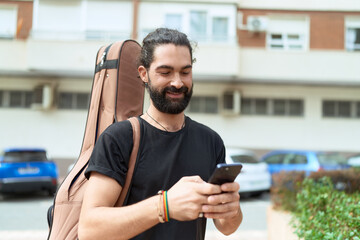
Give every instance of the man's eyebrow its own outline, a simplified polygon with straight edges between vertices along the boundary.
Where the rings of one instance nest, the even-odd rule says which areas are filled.
[[[161,69],[167,69],[174,70],[174,67],[167,65],[161,65],[157,67],[156,66],[156,70]],[[192,65],[188,64],[190,65],[187,65],[181,68],[183,69],[181,70],[185,69],[192,68]]]
[[[185,66],[181,69],[185,69],[192,68],[192,65],[191,66],[190,64]]]
[[[175,69],[171,66],[165,65],[161,65],[157,67],[156,66],[156,70],[161,69],[168,69],[172,70]]]

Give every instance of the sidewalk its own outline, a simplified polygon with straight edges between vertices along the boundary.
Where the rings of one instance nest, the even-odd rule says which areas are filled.
[[[252,230],[240,231],[236,233],[229,236],[225,236],[215,230],[207,231],[206,234],[205,240],[267,240],[267,231],[258,231]],[[45,240],[48,235],[48,231],[0,231],[0,240]]]

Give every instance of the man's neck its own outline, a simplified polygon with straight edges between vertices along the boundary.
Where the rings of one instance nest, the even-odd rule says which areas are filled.
[[[185,124],[185,117],[184,112],[182,112],[178,114],[170,114],[161,112],[151,105],[142,117],[145,120],[150,124],[159,129],[162,130],[169,132],[175,132],[183,128]]]

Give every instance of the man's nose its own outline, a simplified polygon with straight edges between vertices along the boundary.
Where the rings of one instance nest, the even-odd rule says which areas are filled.
[[[180,76],[181,75],[177,73],[176,75],[175,73],[175,75],[171,82],[171,85],[177,88],[178,89],[182,87],[184,85]]]

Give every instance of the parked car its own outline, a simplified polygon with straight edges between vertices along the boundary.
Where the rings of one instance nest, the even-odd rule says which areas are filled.
[[[235,180],[237,182],[240,184],[240,188],[239,193],[243,193],[245,195],[251,195],[255,196],[267,191],[270,189],[271,183],[271,176],[268,170],[268,166],[265,162],[260,162],[256,156],[253,152],[249,150],[232,148],[226,148],[226,163],[242,163],[243,167],[240,173]]]
[[[360,154],[358,154],[356,155],[351,156],[347,159],[347,163],[352,167],[360,168]]]
[[[39,148],[10,148],[4,150],[0,157],[0,193],[19,193],[41,191],[46,191],[50,194],[54,194],[57,190],[58,178],[58,169],[55,163],[49,160],[45,149]]]
[[[348,168],[350,166],[346,163],[346,159],[342,156],[336,153],[332,153],[313,151],[289,150],[276,150],[268,153],[264,155],[260,160],[267,163],[271,174],[277,173],[281,171],[305,171],[306,175],[310,175],[310,172],[314,172],[322,170],[336,170]]]

